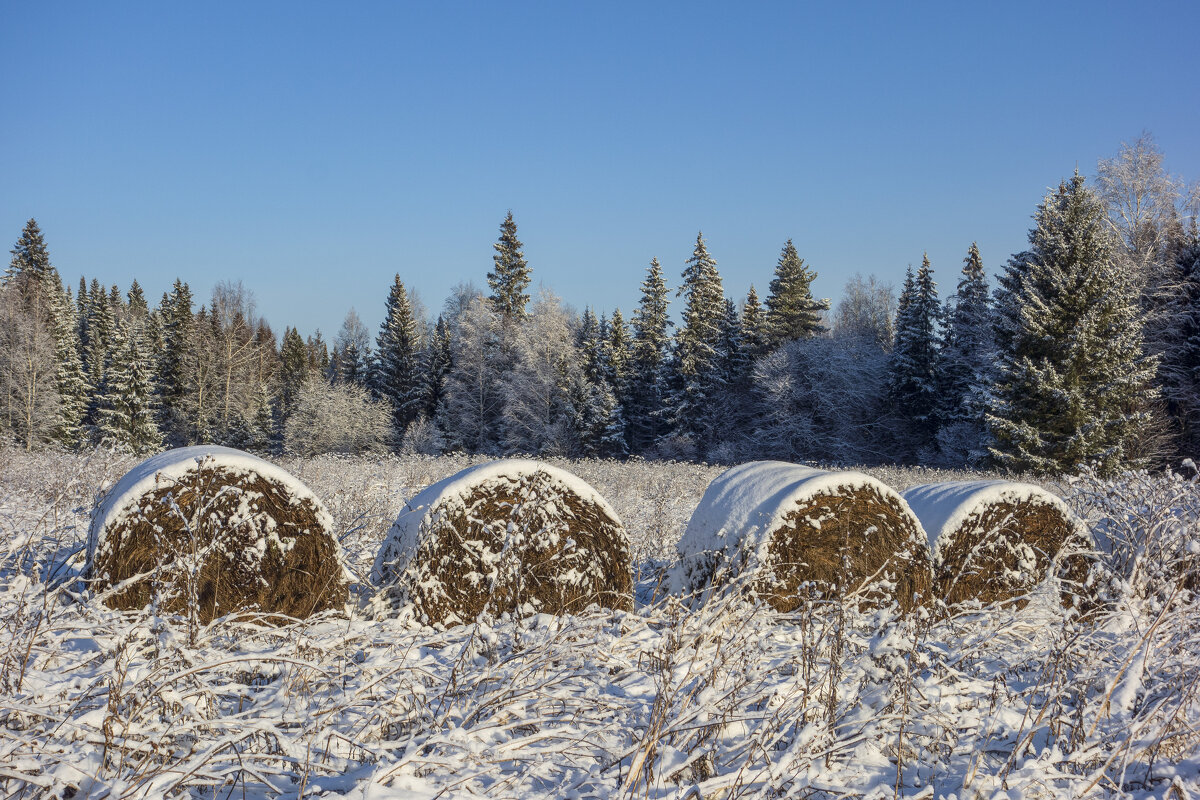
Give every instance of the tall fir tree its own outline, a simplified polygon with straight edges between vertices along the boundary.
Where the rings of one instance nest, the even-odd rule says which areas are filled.
[[[105,381],[97,415],[97,427],[100,440],[128,448],[137,455],[150,452],[161,446],[162,439],[155,420],[153,369],[150,354],[146,352],[139,327],[135,320],[119,320],[113,328],[111,357],[105,371]]]
[[[984,419],[989,403],[988,395],[992,383],[995,352],[992,305],[986,274],[977,245],[973,242],[966,257],[956,291],[946,303],[946,321],[940,353],[938,388],[938,446],[944,463],[950,466],[969,465],[978,467],[987,456],[987,431]]]
[[[751,359],[746,346],[742,324],[736,305],[732,300],[726,298],[720,326],[718,353],[719,381],[713,401],[707,410],[714,442],[723,442],[728,448],[735,447],[748,431],[751,412],[749,391]],[[728,458],[732,450],[727,449],[723,456]]]
[[[627,439],[631,453],[640,454],[651,448],[666,432],[666,425],[662,412],[667,379],[666,368],[671,340],[669,330],[673,324],[668,316],[668,291],[659,261],[654,257],[647,271],[647,275],[641,286],[640,302],[632,317],[632,338],[626,410]]]
[[[676,334],[674,359],[675,371],[672,388],[671,408],[673,432],[689,438],[702,453],[708,445],[712,435],[710,408],[720,384],[719,349],[725,306],[722,284],[715,260],[709,253],[701,232],[697,237],[692,257],[687,260],[682,276],[683,281],[678,293],[685,301],[681,326]]]
[[[742,310],[741,322],[742,336],[747,357],[752,361],[759,359],[769,351],[772,339],[765,309],[760,302],[755,286],[751,285]]]
[[[439,315],[428,349],[425,403],[423,413],[427,419],[432,420],[436,418],[438,410],[444,399],[447,376],[452,368],[452,348],[450,328],[443,316]]]
[[[822,314],[829,309],[829,299],[814,299],[810,286],[818,275],[806,266],[789,238],[784,246],[775,270],[775,275],[769,286],[769,294],[766,300],[768,330],[772,349],[789,341],[815,336],[823,331]]]
[[[628,327],[619,308],[614,311],[609,322],[606,343],[607,362],[605,376],[613,390],[619,406],[624,407],[628,393],[633,345]]]
[[[158,387],[160,428],[168,445],[180,446],[194,441],[187,409],[191,379],[190,371],[193,360],[195,341],[192,293],[188,284],[176,279],[169,293],[164,294],[157,313],[161,321],[161,348],[158,352],[156,368],[156,382]]]
[[[941,309],[929,260],[926,254],[914,277],[910,267],[899,303],[891,361],[891,392],[900,428],[898,437],[903,457],[909,460],[920,456],[933,445],[937,428],[939,333]]]
[[[494,268],[487,275],[488,284],[492,291],[489,299],[494,309],[506,320],[518,320],[524,317],[530,297],[527,291],[531,281],[531,271],[524,257],[522,242],[517,238],[517,227],[510,210],[501,226],[499,240],[493,245],[495,252],[493,256]]]
[[[1077,172],[1071,180],[1062,182],[1038,207],[1035,227],[1029,232],[1029,249],[1011,259],[1005,268],[996,297],[998,358],[994,409],[987,419],[995,441],[990,451],[998,464],[1008,469],[1050,473],[1065,472],[1092,461],[1105,473],[1138,461],[1139,444],[1150,418],[1148,407],[1156,395],[1150,387],[1155,368],[1154,361],[1143,356],[1137,289],[1128,272],[1119,266],[1116,240],[1106,221],[1104,206]]]
[[[87,317],[88,346],[83,356],[87,382],[93,389],[89,402],[86,417],[88,423],[95,425],[100,405],[100,397],[106,384],[106,369],[111,358],[115,321],[110,302],[107,294],[97,279],[92,279],[88,292]]]
[[[377,338],[373,385],[376,391],[390,406],[397,440],[420,415],[425,407],[427,392],[424,382],[426,372],[422,363],[418,324],[404,284],[396,273],[387,301],[385,317]]]
[[[297,406],[301,391],[310,374],[310,366],[307,347],[296,328],[287,327],[281,342],[279,381],[279,412],[281,423],[285,424]]]

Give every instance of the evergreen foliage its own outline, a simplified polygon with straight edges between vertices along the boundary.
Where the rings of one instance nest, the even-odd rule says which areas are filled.
[[[986,457],[987,433],[984,417],[990,401],[987,393],[992,383],[995,352],[992,304],[985,271],[977,245],[971,244],[955,294],[947,301],[946,322],[940,354],[938,418],[939,422],[938,443],[943,462],[949,465],[968,464],[979,466]]]
[[[373,384],[376,392],[391,408],[394,429],[398,438],[425,409],[427,401],[424,366],[422,362],[419,329],[406,289],[397,273],[389,293],[384,320],[377,338],[376,355]]]
[[[194,332],[194,321],[192,293],[188,284],[176,279],[169,293],[164,295],[159,308],[162,343],[156,364],[160,426],[168,445],[181,446],[194,441],[188,415],[188,403],[191,380],[190,372],[193,364]]]
[[[450,329],[444,317],[439,315],[429,346],[429,353],[426,360],[427,369],[425,405],[423,411],[424,417],[430,420],[435,418],[444,399],[447,376],[452,368],[452,346]]]
[[[137,322],[132,320],[119,320],[113,329],[112,354],[105,371],[106,378],[97,416],[97,430],[100,441],[127,448],[136,454],[145,454],[162,446],[162,438],[156,423],[153,374]]]
[[[996,442],[990,452],[1001,467],[1045,473],[1067,471],[1092,461],[1104,472],[1132,463],[1150,417],[1146,406],[1153,398],[1154,363],[1143,356],[1137,289],[1129,274],[1117,262],[1117,243],[1107,223],[1103,205],[1078,173],[1045,197],[1037,212],[1035,227],[1029,232],[1029,249],[1008,261],[996,297],[997,316],[998,376],[994,391],[996,400],[987,420]]]
[[[752,283],[742,310],[741,324],[743,340],[747,357],[753,362],[767,353],[771,346],[772,338],[765,310],[760,302],[755,288]]]
[[[507,320],[524,318],[530,297],[527,291],[531,281],[531,271],[524,257],[523,245],[517,237],[517,227],[510,210],[502,224],[499,240],[494,244],[494,269],[487,274],[488,284],[492,291],[489,299],[494,309]]]
[[[941,317],[941,309],[927,254],[914,277],[910,267],[898,304],[894,342],[891,357],[891,394],[900,425],[900,445],[903,456],[908,459],[914,459],[931,445],[937,428],[938,380],[938,328]]]
[[[311,369],[307,347],[296,328],[288,327],[285,331],[280,347],[279,390],[279,415],[284,426],[295,409],[302,389],[308,379]]]
[[[830,305],[827,299],[817,300],[812,296],[811,286],[817,275],[806,266],[789,238],[784,245],[769,287],[769,294],[766,300],[769,347],[774,348],[786,342],[817,335],[825,329],[821,323],[823,312],[827,311]]]
[[[671,422],[673,432],[689,439],[702,451],[708,446],[712,437],[711,405],[721,384],[720,363],[721,328],[725,310],[725,300],[716,260],[711,258],[701,232],[697,237],[692,257],[688,259],[682,275],[683,281],[678,293],[685,301],[681,326],[676,333],[674,359],[675,372],[672,383]]]

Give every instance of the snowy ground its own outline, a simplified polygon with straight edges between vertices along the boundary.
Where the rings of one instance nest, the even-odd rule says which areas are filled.
[[[96,491],[120,477],[133,461],[109,454],[32,456],[2,449],[0,472],[0,791],[16,797],[616,797],[922,797],[927,798],[1200,797],[1200,605],[1177,586],[1200,548],[1200,489],[1181,478],[1136,476],[1109,482],[1087,478],[1062,486],[1072,507],[1103,528],[1114,572],[1111,608],[1084,622],[1059,607],[1049,586],[1020,611],[935,612],[915,620],[830,606],[782,616],[733,598],[690,610],[655,592],[656,578],[716,468],[686,464],[555,462],[586,479],[609,499],[630,530],[639,573],[638,610],[488,622],[437,633],[363,611],[270,629],[218,620],[190,647],[172,621],[113,612],[86,597],[69,577],[83,546]],[[421,488],[479,459],[282,460],[327,503],[356,574],[367,576],[379,542],[406,499]],[[964,476],[920,470],[872,471],[895,488]]]

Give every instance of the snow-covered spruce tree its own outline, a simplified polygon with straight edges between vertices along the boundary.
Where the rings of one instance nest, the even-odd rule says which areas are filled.
[[[829,309],[829,299],[815,300],[810,289],[817,274],[808,268],[798,254],[790,238],[784,245],[769,287],[769,294],[766,300],[767,322],[771,349],[785,342],[817,335],[824,329],[821,323],[822,313]]]
[[[677,294],[685,299],[681,326],[676,333],[674,366],[676,371],[671,386],[671,433],[692,442],[702,454],[707,448],[712,438],[712,405],[720,385],[719,350],[725,301],[717,263],[709,254],[703,235],[699,232],[692,256],[687,262],[682,274],[683,282]]]
[[[153,379],[153,362],[150,353],[146,352],[139,320],[132,316],[116,321],[113,331],[112,355],[105,371],[106,378],[97,415],[97,433],[100,441],[128,449],[137,454],[144,454],[162,446],[162,438],[157,426]]]
[[[156,382],[158,390],[160,428],[168,445],[181,446],[194,441],[187,408],[190,382],[189,372],[194,344],[194,323],[192,294],[189,285],[176,279],[169,293],[163,296],[158,312],[161,320],[162,346],[158,354],[156,366]]]
[[[107,294],[96,279],[92,279],[88,291],[86,324],[87,334],[87,348],[82,354],[87,383],[92,387],[85,419],[88,424],[94,426],[100,403],[100,398],[106,377],[105,369],[111,359],[115,320],[112,307]]]
[[[608,333],[606,341],[606,351],[605,376],[613,390],[619,405],[623,408],[627,398],[632,350],[632,341],[629,329],[619,308],[614,310],[608,326]]]
[[[426,373],[422,358],[422,347],[418,322],[414,314],[405,286],[397,273],[387,299],[385,318],[377,337],[373,383],[375,390],[392,408],[394,427],[398,438],[421,413],[426,404],[427,392],[424,382]]]
[[[492,293],[489,299],[494,309],[508,321],[524,317],[530,297],[527,291],[531,281],[531,271],[524,257],[523,245],[517,237],[517,228],[510,209],[501,226],[499,239],[493,246],[496,251],[493,255],[494,267],[486,276]]]
[[[938,378],[939,358],[938,346],[941,309],[927,254],[915,276],[909,268],[898,305],[890,371],[890,391],[899,427],[897,438],[902,458],[909,460],[927,457],[937,431]]]
[[[718,385],[709,411],[712,434],[709,457],[717,453],[722,461],[736,460],[740,446],[745,438],[753,412],[749,387],[750,370],[752,365],[744,343],[741,322],[734,302],[726,297],[720,328],[720,337],[718,343]]]
[[[336,339],[334,349],[337,368],[335,377],[337,382],[367,386],[370,376],[370,362],[371,358],[368,330],[352,307],[348,312]]]
[[[443,315],[439,316],[428,345],[428,352],[425,360],[427,372],[425,380],[426,393],[423,414],[429,421],[435,419],[444,398],[447,375],[452,367],[452,354],[450,329]]]
[[[640,302],[632,317],[633,334],[629,370],[629,382],[625,409],[627,438],[630,453],[642,454],[665,434],[666,428],[662,415],[664,388],[664,369],[670,345],[669,328],[673,325],[668,316],[668,292],[659,261],[653,258],[641,287]]]
[[[310,373],[310,367],[307,349],[304,341],[294,327],[287,327],[283,336],[280,351],[280,366],[278,379],[279,393],[279,416],[284,425],[294,410],[299,399],[299,395]]]
[[[766,354],[770,348],[771,338],[765,310],[760,302],[755,288],[752,283],[742,309],[741,320],[741,328],[743,341],[747,356],[752,362]]]
[[[575,426],[579,433],[581,453],[592,458],[600,454],[601,442],[610,423],[616,402],[606,378],[608,324],[606,319],[598,319],[592,309],[588,307],[584,309],[575,338],[583,381],[574,381],[567,385],[576,413]]]
[[[1038,207],[1035,227],[1029,232],[1029,249],[1013,257],[1006,266],[996,295],[998,368],[993,409],[987,420],[995,441],[990,450],[998,466],[1047,474],[1069,471],[1081,464],[1094,462],[1101,472],[1111,472],[1136,461],[1137,444],[1149,421],[1147,405],[1153,398],[1154,362],[1143,355],[1136,285],[1117,259],[1117,242],[1105,218],[1104,206],[1077,172],[1070,181],[1063,181]]]
[[[83,424],[91,387],[87,384],[78,347],[77,324],[74,305],[68,292],[57,291],[52,308],[52,332],[55,348],[55,384],[58,395],[58,420],[53,435],[54,440],[61,446],[68,449],[77,449],[86,442],[86,431]]]
[[[946,306],[946,321],[940,353],[938,385],[938,447],[943,464],[980,466],[987,457],[988,434],[984,419],[989,403],[988,393],[993,382],[995,350],[991,299],[985,271],[977,245],[971,244],[955,294],[948,299]]]
[[[448,449],[492,453],[500,452],[500,419],[503,408],[503,397],[500,387],[501,368],[495,355],[501,332],[501,317],[482,296],[472,298],[454,323],[451,344],[451,368],[446,376],[444,400],[437,412],[437,425],[445,435]]]

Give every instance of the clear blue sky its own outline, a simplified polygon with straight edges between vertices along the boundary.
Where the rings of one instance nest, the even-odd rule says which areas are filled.
[[[674,284],[701,228],[732,296],[742,297],[752,281],[763,295],[781,246],[789,236],[819,276],[815,292],[836,298],[850,273],[874,273],[894,283],[927,249],[945,296],[973,239],[993,271],[1024,245],[1031,214],[1047,188],[1078,167],[1087,174],[1144,129],[1153,131],[1172,171],[1200,179],[1199,3],[698,4],[186,3],[5,3],[0,32],[0,234],[9,248],[30,215],[39,219],[60,272],[74,283],[81,273],[124,288],[136,276],[153,302],[177,275],[205,299],[217,279],[242,279],[279,335],[287,324],[333,336],[352,305],[374,331],[394,272],[435,310],[460,280],[484,285],[499,224],[511,207],[535,277],[574,306],[632,309],[648,260],[657,255]]]

